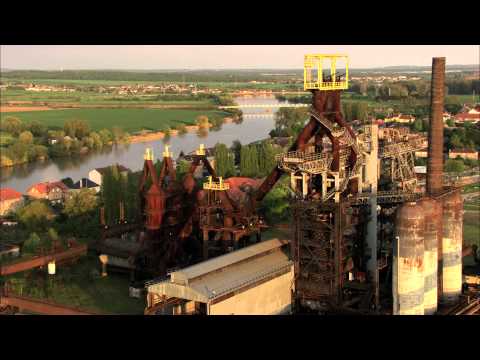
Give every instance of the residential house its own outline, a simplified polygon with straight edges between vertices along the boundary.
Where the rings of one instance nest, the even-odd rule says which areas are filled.
[[[13,189],[9,188],[0,189],[0,216],[6,215],[9,211],[15,211],[18,207],[22,205],[23,201],[23,197],[21,193]]]
[[[97,194],[100,190],[100,185],[87,178],[83,178],[72,185],[71,190],[74,191],[80,191],[80,190],[85,188],[94,190]]]
[[[48,182],[38,183],[31,186],[27,191],[27,195],[36,199],[46,199],[53,203],[62,203],[67,197],[70,189],[61,181],[57,181],[55,182]]]
[[[477,159],[479,159],[477,151],[469,149],[453,149],[449,151],[449,158],[454,159],[458,157],[465,159],[479,160]]]
[[[101,186],[103,177],[105,174],[112,166],[106,166],[108,167],[98,168],[94,169],[89,172],[88,177],[91,181]],[[131,170],[122,165],[116,164],[118,165],[116,165],[120,174],[124,176],[127,176],[130,171]]]
[[[480,122],[480,105],[476,105],[476,106],[470,109],[469,108],[465,108],[462,112],[458,114],[454,117],[456,122],[470,122],[475,123]]]

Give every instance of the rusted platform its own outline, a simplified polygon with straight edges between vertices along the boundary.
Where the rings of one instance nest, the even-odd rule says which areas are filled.
[[[39,256],[22,261],[21,259],[13,263],[0,266],[0,275],[4,276],[24,271],[38,267],[43,266],[47,266],[49,262],[54,261],[57,263],[77,258],[83,256],[87,254],[87,245],[83,244],[74,245],[74,246],[67,250],[45,255],[43,256]]]
[[[86,311],[78,308],[70,307],[58,304],[48,301],[35,299],[27,297],[17,295],[5,294],[5,296],[0,296],[0,304],[2,307],[7,306],[17,308],[21,311],[25,311],[30,312],[37,314],[54,315],[98,315],[100,314],[89,311]]]

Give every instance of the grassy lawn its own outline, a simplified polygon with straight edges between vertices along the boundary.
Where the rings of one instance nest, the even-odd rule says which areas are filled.
[[[58,266],[54,282],[47,287],[47,293],[37,280],[35,284],[27,284],[26,273],[21,273],[10,276],[9,279],[13,284],[15,291],[24,295],[50,300],[62,304],[106,314],[143,314],[145,306],[145,299],[140,299],[130,298],[128,294],[129,282],[128,275],[109,274],[108,276],[103,278],[98,276],[100,267],[97,259],[93,256],[88,256],[79,260],[77,264],[68,267],[64,266]],[[91,273],[96,271],[96,276]]]
[[[87,121],[90,125],[93,131],[97,131],[106,128],[110,129],[115,126],[118,126],[129,132],[137,131],[142,129],[163,130],[177,126],[181,124],[194,124],[196,118],[200,115],[207,115],[209,119],[228,116],[228,113],[220,111],[210,110],[164,109],[125,109],[74,109],[24,112],[8,113],[2,113],[0,117],[14,116],[19,118],[26,123],[35,120],[42,122],[49,126],[63,127],[64,121],[72,119],[81,119]]]

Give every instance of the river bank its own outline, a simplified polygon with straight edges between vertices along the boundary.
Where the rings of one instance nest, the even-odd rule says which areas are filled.
[[[269,137],[269,133],[274,127],[274,116],[265,117],[256,109],[248,108],[244,109],[240,108],[246,116],[241,121],[236,121],[232,115],[222,115],[223,123],[220,129],[205,131],[199,131],[195,124],[185,125],[187,133],[165,137],[163,129],[143,134],[130,133],[129,144],[111,146],[100,150],[92,151],[85,155],[69,157],[57,158],[40,162],[35,162],[1,169],[0,180],[0,187],[9,187],[22,192],[35,183],[47,181],[57,181],[63,178],[70,177],[76,181],[84,177],[88,177],[88,173],[93,169],[103,167],[117,163],[129,168],[133,171],[141,170],[145,148],[149,147],[153,149],[155,160],[160,159],[165,144],[170,144],[170,150],[176,158],[181,152],[188,153],[193,151],[203,144],[207,147],[213,147],[217,143],[222,143],[230,147],[236,139],[243,144],[258,141]],[[276,99],[272,98],[258,98],[234,99],[239,105],[256,103],[261,104],[277,104]],[[132,117],[132,121],[138,123],[138,117]],[[156,117],[156,123],[164,120]],[[187,119],[196,119],[188,115]],[[38,114],[51,112],[36,112]]]

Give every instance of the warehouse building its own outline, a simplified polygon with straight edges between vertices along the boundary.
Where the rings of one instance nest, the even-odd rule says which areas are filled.
[[[168,279],[147,284],[147,304],[146,314],[185,314],[230,315],[288,314],[291,310],[294,278],[293,273],[293,264],[288,255],[288,240],[273,239],[259,243],[171,273]]]

